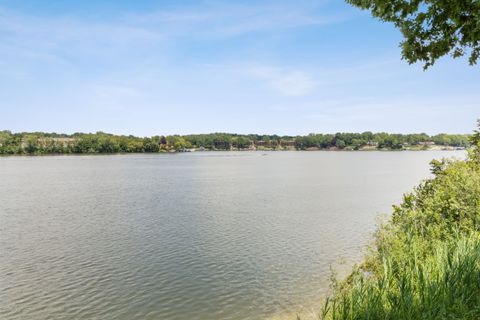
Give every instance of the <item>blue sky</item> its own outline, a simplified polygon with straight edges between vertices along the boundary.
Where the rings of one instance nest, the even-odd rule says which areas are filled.
[[[86,0],[81,1],[49,0],[0,0],[0,128],[15,131],[93,132],[97,131],[141,135],[221,132],[295,134],[347,131],[428,132],[470,133],[480,115],[480,67],[470,67],[464,59],[453,60],[446,57],[425,73],[420,65],[409,65],[400,59],[400,33],[392,25],[381,22],[341,1],[281,1],[166,1]]]

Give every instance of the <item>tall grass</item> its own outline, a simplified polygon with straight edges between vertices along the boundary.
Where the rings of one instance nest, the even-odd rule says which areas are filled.
[[[354,271],[345,287],[339,290],[333,300],[328,300],[321,313],[321,319],[447,319],[480,319],[480,238],[477,234],[458,239],[452,243],[436,242],[432,254],[423,259],[418,258],[420,254],[413,243],[410,249],[411,255],[394,256],[388,255],[382,256],[382,273],[376,276],[358,269]]]
[[[399,206],[394,206],[394,213],[388,222],[379,227],[375,236],[374,245],[362,264],[356,266],[347,278],[335,286],[334,292],[326,301],[319,314],[319,319],[332,320],[384,320],[419,319],[423,320],[462,319],[480,319],[480,132],[477,131],[472,140],[474,147],[466,161],[432,161],[433,178],[425,181],[407,195]]]

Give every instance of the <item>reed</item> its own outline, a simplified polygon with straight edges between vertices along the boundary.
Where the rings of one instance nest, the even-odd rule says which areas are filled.
[[[434,245],[432,254],[423,259],[416,258],[421,254],[413,243],[410,249],[411,254],[398,256],[386,254],[382,257],[382,273],[378,275],[373,275],[358,269],[353,272],[347,285],[338,291],[334,298],[327,300],[320,314],[320,319],[427,319],[479,319],[480,315],[480,238],[476,233],[451,242],[438,242]]]
[[[376,232],[374,244],[362,264],[354,267],[350,275],[344,280],[335,285],[333,294],[327,298],[317,318],[328,320],[377,320],[420,319],[424,320],[453,319],[480,319],[480,156],[480,138],[474,142],[478,146],[471,151],[468,159],[464,161],[432,161],[433,178],[425,181],[407,195],[399,206],[394,206],[394,212],[389,221],[381,225]]]

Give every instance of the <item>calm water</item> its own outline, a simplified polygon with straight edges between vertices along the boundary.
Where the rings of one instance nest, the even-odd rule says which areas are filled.
[[[222,153],[218,152],[158,155],[21,157],[0,158],[0,319],[180,319],[265,319],[315,307],[327,285],[330,265],[346,257],[350,260],[358,259],[379,214],[390,212],[390,205],[401,200],[401,194],[429,175],[428,162],[433,158],[464,156],[461,152],[273,152]]]

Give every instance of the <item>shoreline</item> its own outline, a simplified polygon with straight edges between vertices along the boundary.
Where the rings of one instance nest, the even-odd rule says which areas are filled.
[[[0,157],[30,157],[53,156],[95,156],[118,155],[140,155],[171,154],[198,153],[234,152],[249,153],[276,152],[305,152],[309,153],[314,152],[388,152],[421,152],[444,151],[448,151],[452,152],[459,151],[466,151],[466,148],[447,147],[449,148],[417,148],[395,149],[361,149],[357,150],[349,149],[317,149],[313,150],[279,149],[273,149],[247,150],[243,149],[235,150],[213,150],[209,149],[205,150],[193,150],[183,151],[179,150],[171,151],[149,152],[127,152],[105,153],[34,153],[0,154]]]
[[[232,152],[251,153],[272,152],[308,152],[306,153],[315,152],[421,152],[444,151],[448,151],[452,152],[459,151],[464,151],[468,149],[464,148],[447,147],[449,148],[417,148],[395,149],[361,149],[357,150],[349,149],[317,149],[313,150],[279,149],[273,149],[247,150],[243,149],[235,150],[213,150],[209,149],[205,150],[193,150],[183,151],[179,150],[171,151],[149,152],[128,152],[106,153],[34,153],[0,154],[0,157],[30,157],[53,156],[89,156],[122,155],[138,155],[145,154],[145,155],[166,154],[201,153]]]

